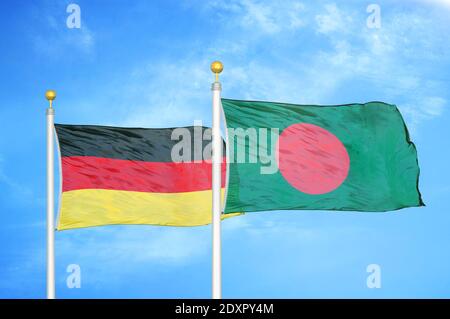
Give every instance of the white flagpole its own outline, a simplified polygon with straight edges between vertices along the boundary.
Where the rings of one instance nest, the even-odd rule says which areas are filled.
[[[223,69],[222,62],[216,61],[211,64],[211,70],[216,76],[215,81],[212,85],[213,100],[212,143],[212,299],[222,299],[221,271],[221,173],[222,151],[222,140],[220,132],[221,83],[219,81],[219,74]]]
[[[54,137],[53,139],[54,131],[54,110],[52,106],[52,102],[56,97],[56,92],[52,90],[48,90],[45,95],[47,100],[49,101],[49,106],[46,111],[47,127],[47,299],[55,299],[55,270],[54,247]]]

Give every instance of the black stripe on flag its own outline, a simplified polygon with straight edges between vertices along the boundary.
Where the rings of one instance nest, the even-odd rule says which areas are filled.
[[[175,140],[171,140],[172,132],[177,128],[130,128],[88,125],[75,125],[55,124],[62,157],[73,156],[90,156],[119,159],[130,160],[153,162],[172,162],[171,153],[172,147],[176,144],[180,142],[180,137],[175,136]],[[194,155],[194,126],[183,127],[190,132],[191,140],[191,161],[195,160]],[[208,140],[201,140],[201,150],[203,151],[206,145],[212,141]],[[201,127],[202,136],[207,128],[208,127]],[[225,144],[222,140],[223,144],[223,155],[225,155]],[[210,155],[203,160],[210,159]]]

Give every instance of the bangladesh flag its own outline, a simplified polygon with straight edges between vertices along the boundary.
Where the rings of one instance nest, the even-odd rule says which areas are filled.
[[[424,205],[418,187],[419,170],[415,145],[410,140],[407,129],[397,106],[379,102],[333,106],[301,105],[267,102],[244,101],[221,99],[226,121],[228,140],[228,186],[225,213],[276,210],[335,210],[358,211],[387,211]]]

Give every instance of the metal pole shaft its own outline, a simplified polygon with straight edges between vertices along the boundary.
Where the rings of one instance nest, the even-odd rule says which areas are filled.
[[[46,111],[47,125],[47,299],[55,299],[55,271],[54,267],[55,263],[54,256],[54,142],[53,137],[54,133],[54,109],[50,107]]]
[[[212,299],[221,299],[222,295],[221,274],[221,173],[222,151],[222,140],[220,132],[220,105],[221,86],[220,82],[217,81],[212,84],[213,100],[213,112],[212,135],[212,198],[212,247]]]

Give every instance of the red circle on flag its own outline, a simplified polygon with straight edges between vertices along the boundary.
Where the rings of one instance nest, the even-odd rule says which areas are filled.
[[[348,175],[350,164],[350,159],[345,147],[339,139],[333,134],[327,130],[316,125],[304,123],[297,123],[288,127],[280,134],[277,147],[278,147],[277,159],[279,171],[289,184],[304,193],[316,195],[323,194],[333,191],[342,184]]]

